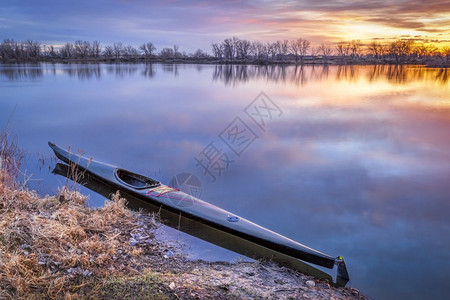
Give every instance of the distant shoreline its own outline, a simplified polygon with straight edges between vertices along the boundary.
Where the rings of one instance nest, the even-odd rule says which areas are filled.
[[[156,57],[150,58],[137,57],[129,58],[106,58],[102,57],[96,58],[44,58],[12,59],[0,59],[0,63],[156,63],[179,64],[200,64],[223,65],[269,65],[292,66],[300,66],[323,65],[327,66],[338,65],[336,66],[345,65],[418,65],[437,68],[449,68],[450,64],[438,62],[432,60],[410,59],[403,61],[397,61],[387,58],[380,59],[360,57],[341,57],[331,56],[329,57],[311,57],[305,58],[301,61],[287,60],[274,60],[252,59],[235,59],[231,60],[211,58],[160,58]]]

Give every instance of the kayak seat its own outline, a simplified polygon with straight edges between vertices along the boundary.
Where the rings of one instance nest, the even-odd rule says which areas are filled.
[[[128,171],[120,169],[116,171],[116,177],[123,183],[136,189],[142,189],[154,187],[160,185],[160,182],[157,181],[147,177]]]

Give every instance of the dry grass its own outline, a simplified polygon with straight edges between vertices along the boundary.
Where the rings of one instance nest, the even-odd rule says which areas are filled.
[[[129,242],[131,232],[140,228],[136,221],[139,215],[125,208],[125,202],[118,193],[104,207],[95,210],[85,207],[85,197],[80,194],[65,187],[55,196],[40,197],[34,192],[19,186],[17,182],[22,154],[17,145],[7,134],[1,133],[0,139],[0,299],[33,298],[39,299],[43,297],[53,299],[60,298],[73,293],[82,288],[87,280],[92,284],[92,278],[105,278],[111,276],[136,274],[137,257],[152,250],[146,244],[146,249],[139,249],[139,245],[132,247]],[[152,226],[156,224],[153,220]]]
[[[0,176],[0,181],[9,185],[16,185],[20,169],[21,164],[23,157],[23,153],[17,145],[17,139],[10,136],[5,129],[0,134],[0,168],[4,171]]]
[[[129,243],[130,233],[137,227],[135,215],[124,206],[125,201],[117,195],[101,209],[95,210],[84,207],[85,198],[77,192],[62,190],[59,196],[41,198],[31,191],[12,189],[1,181],[0,186],[0,256],[0,297],[20,298],[35,295],[45,295],[50,298],[58,298],[70,290],[82,279],[91,276],[110,276],[116,274],[130,274],[133,268],[126,264],[119,265],[115,263],[119,257],[121,262],[138,254]],[[60,199],[65,199],[61,204]]]

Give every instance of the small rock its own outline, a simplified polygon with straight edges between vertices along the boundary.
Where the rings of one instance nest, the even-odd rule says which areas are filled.
[[[309,288],[310,286],[310,288],[315,286],[315,282],[311,280],[307,280],[309,281],[306,281],[306,284]]]
[[[169,284],[169,288],[172,290],[176,289],[175,288],[175,284],[176,283],[172,282]]]

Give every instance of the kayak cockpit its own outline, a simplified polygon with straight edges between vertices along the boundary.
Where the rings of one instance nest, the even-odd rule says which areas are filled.
[[[119,169],[115,171],[115,175],[118,180],[122,183],[136,189],[143,189],[155,187],[160,185],[160,182],[157,181],[139,174],[134,173],[126,170],[120,169]]]

